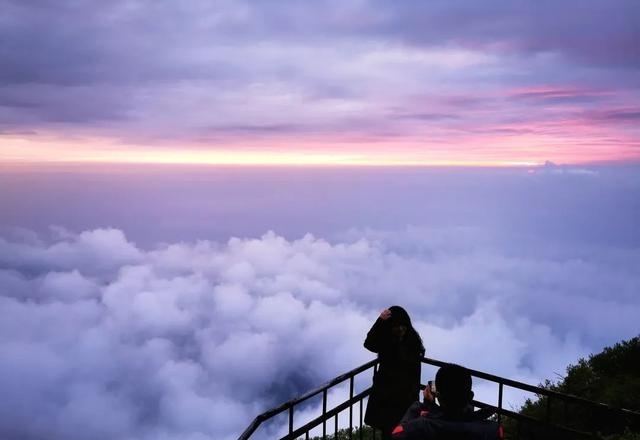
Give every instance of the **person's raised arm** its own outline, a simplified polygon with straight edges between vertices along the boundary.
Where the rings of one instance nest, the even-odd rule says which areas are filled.
[[[388,341],[388,335],[385,331],[385,327],[388,323],[387,320],[391,317],[391,313],[388,309],[384,309],[369,331],[364,342],[364,347],[370,351],[377,353],[381,351]]]

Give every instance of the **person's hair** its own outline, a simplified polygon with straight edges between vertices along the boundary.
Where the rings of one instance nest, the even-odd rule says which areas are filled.
[[[436,374],[436,387],[438,391],[438,398],[441,405],[445,411],[463,411],[473,398],[472,385],[472,378],[470,372],[465,368],[459,365],[453,364],[445,364],[440,368]]]
[[[411,344],[415,345],[417,352],[422,356],[424,355],[425,349],[421,338],[419,334],[412,325],[408,312],[400,306],[395,305],[388,308],[391,313],[390,322],[391,325],[401,325],[406,327],[407,329],[406,337]]]

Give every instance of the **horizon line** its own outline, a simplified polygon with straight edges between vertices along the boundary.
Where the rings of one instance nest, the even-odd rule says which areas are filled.
[[[393,161],[358,160],[352,161],[272,161],[268,162],[250,161],[205,162],[187,161],[170,162],[172,161],[100,160],[0,160],[0,168],[46,168],[94,166],[99,167],[147,167],[151,168],[172,167],[253,168],[516,168],[520,169],[533,168],[546,168],[574,166],[586,167],[593,166],[627,166],[640,165],[640,161],[617,160],[562,163],[548,160],[544,161],[424,161],[397,160]]]

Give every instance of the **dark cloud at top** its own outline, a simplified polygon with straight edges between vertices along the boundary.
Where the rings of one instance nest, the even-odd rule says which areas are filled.
[[[0,78],[4,84],[49,84],[61,86],[115,84],[142,84],[149,81],[188,79],[197,74],[198,67],[197,60],[188,63],[188,53],[180,54],[180,50],[188,51],[190,30],[183,28],[179,21],[180,6],[158,5],[145,2],[118,2],[106,3],[83,1],[58,3],[46,2],[21,2],[3,1],[3,18],[1,30],[5,42],[2,47],[2,53],[5,63]],[[190,18],[194,18],[199,11],[193,10]]]
[[[637,22],[640,15],[640,5],[632,0],[600,1],[570,1],[558,2],[546,1],[533,3],[525,1],[506,2],[500,1],[472,2],[462,1],[411,2],[395,3],[383,1],[374,2],[387,14],[387,29],[394,34],[402,36],[411,42],[428,45],[455,44],[472,47],[484,46],[490,50],[504,51],[519,55],[530,53],[558,52],[569,59],[590,65],[627,67],[637,69],[640,65],[640,53],[637,45],[640,40],[640,27]]]
[[[167,139],[196,141],[246,135],[278,136],[281,130],[256,132],[254,127],[298,127],[287,134],[368,133],[378,130],[396,137],[412,131],[396,121],[395,114],[456,114],[466,116],[460,125],[474,125],[474,119],[462,105],[444,109],[432,109],[429,102],[453,95],[471,95],[485,88],[500,96],[512,94],[507,87],[524,87],[539,84],[582,84],[587,95],[590,89],[611,90],[624,95],[637,93],[639,18],[638,2],[619,0],[608,2],[456,2],[290,2],[232,1],[173,3],[146,1],[116,1],[30,2],[2,0],[0,23],[0,131],[13,132],[57,130],[144,141]],[[417,107],[412,98],[425,95],[431,98]],[[453,121],[433,121],[459,129]],[[567,102],[548,97],[547,105]],[[599,104],[615,106],[616,99]],[[588,107],[593,101],[579,103]]]
[[[91,1],[55,3],[2,0],[3,16],[0,27],[3,38],[2,52],[4,63],[0,78],[5,84],[34,83],[77,85],[110,82],[137,82],[201,78],[216,79],[221,76],[239,73],[242,63],[222,53],[221,49],[273,41],[285,44],[281,36],[289,34],[292,39],[313,47],[324,39],[347,42],[351,38],[384,42],[389,39],[406,38],[431,47],[486,45],[488,50],[504,48],[516,52],[559,52],[606,66],[618,63],[636,66],[640,59],[638,48],[640,7],[633,0],[619,0],[608,2],[525,2],[392,2],[356,2],[352,4],[329,1],[301,4],[297,2],[194,2],[184,5],[143,1],[102,3]],[[252,65],[257,60],[243,60]]]

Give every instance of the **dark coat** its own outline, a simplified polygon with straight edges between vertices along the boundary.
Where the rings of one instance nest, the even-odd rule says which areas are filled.
[[[392,440],[501,440],[505,437],[502,428],[497,422],[479,419],[472,410],[456,417],[448,417],[437,405],[426,411],[421,403],[415,402],[407,411],[400,424],[393,430]]]
[[[363,347],[379,355],[379,368],[374,375],[372,389],[368,402],[364,420],[366,424],[389,433],[398,424],[408,407],[417,400],[420,389],[421,359],[424,353],[421,341],[413,329],[401,340],[393,336],[391,332],[391,322],[378,318],[368,333]]]

